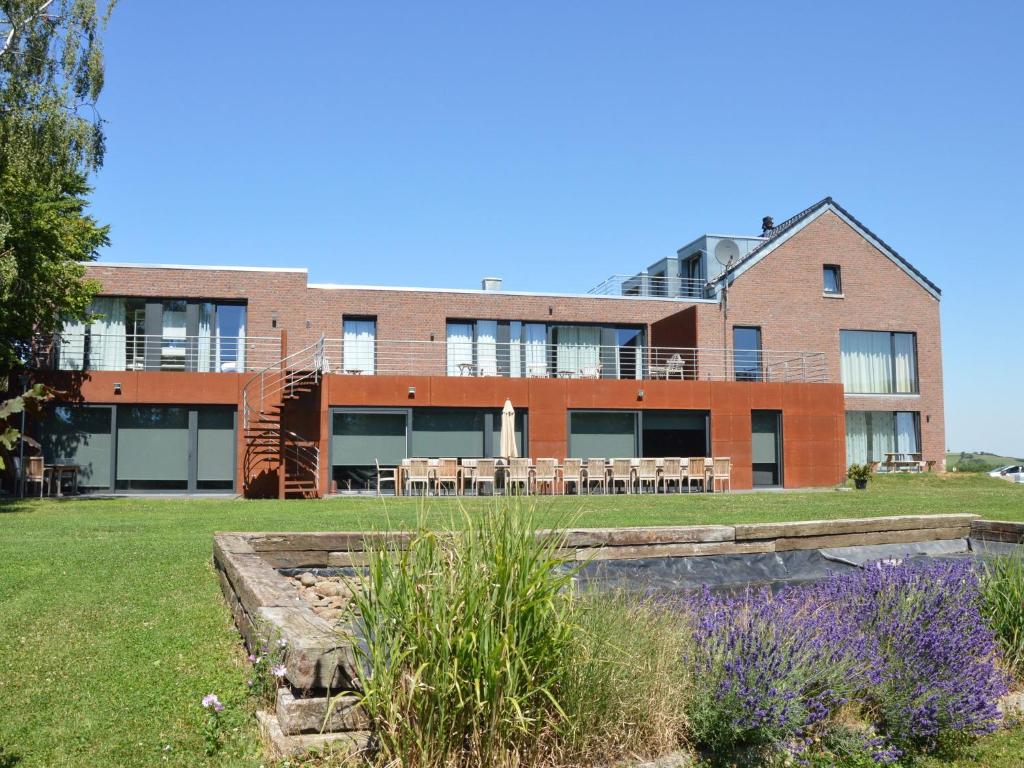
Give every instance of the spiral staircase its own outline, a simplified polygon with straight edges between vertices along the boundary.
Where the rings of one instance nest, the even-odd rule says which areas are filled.
[[[324,369],[325,340],[322,335],[317,342],[287,356],[255,373],[243,386],[243,435],[245,443],[243,465],[243,495],[248,498],[316,498],[321,497],[319,433],[321,386]]]

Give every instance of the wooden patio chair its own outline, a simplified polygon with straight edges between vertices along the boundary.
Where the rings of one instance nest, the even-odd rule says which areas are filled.
[[[506,477],[506,494],[511,493],[513,488],[521,488],[523,494],[530,494],[531,473],[529,457],[511,458]]]
[[[409,487],[410,493],[414,487],[418,485],[422,486],[424,495],[429,494],[429,489],[431,478],[430,468],[428,459],[422,458],[411,459],[405,473],[406,479],[406,483]]]
[[[731,458],[727,457],[715,457],[713,460],[712,483],[712,489],[717,491],[720,485],[723,492],[726,490],[724,486],[728,485],[731,491]]]
[[[681,457],[667,457],[663,459],[663,466],[660,481],[664,493],[668,493],[669,483],[675,483],[677,492],[681,490],[684,474]]]
[[[563,463],[562,477],[563,487],[563,493],[568,493],[568,485],[573,484],[578,495],[582,492],[583,474],[583,468],[581,459],[565,459]]]
[[[441,495],[442,488],[451,484],[454,495],[458,495],[460,491],[461,479],[461,471],[457,458],[442,458],[438,460],[438,465],[434,477],[435,494]]]
[[[25,458],[24,479],[23,481],[26,488],[31,485],[35,484],[39,485],[39,494],[40,498],[47,492],[50,486],[51,476],[51,470],[45,466],[43,456],[30,456]]]
[[[378,497],[382,495],[382,486],[390,482],[397,496],[397,480],[398,468],[392,468],[382,469],[376,456],[374,462],[376,470],[376,489]]]
[[[588,458],[586,465],[586,487],[589,494],[594,483],[600,484],[603,493],[607,493],[608,487],[608,472],[606,460],[603,458]]]
[[[692,491],[694,484],[699,483],[704,490],[706,485],[705,461],[704,457],[688,457],[687,478],[688,491]]]
[[[617,483],[622,483],[626,494],[631,493],[633,484],[634,474],[631,460],[627,458],[612,459],[612,466],[609,479],[611,491],[615,492]]]
[[[470,482],[470,486],[476,495],[480,496],[480,485],[490,485],[492,496],[495,492],[495,488],[497,469],[497,464],[495,459],[491,458],[489,459],[478,459],[476,463],[476,467],[471,469]]]
[[[660,482],[660,476],[656,459],[652,458],[641,458],[636,473],[636,478],[638,486],[638,492],[643,493],[645,484],[650,485],[653,492],[657,493]]]
[[[533,479],[535,492],[539,494],[543,485],[549,487],[552,495],[556,494],[557,478],[557,461],[552,458],[537,458]]]

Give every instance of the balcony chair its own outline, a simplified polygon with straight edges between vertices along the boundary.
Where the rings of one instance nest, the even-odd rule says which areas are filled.
[[[562,480],[563,478],[563,493],[568,493],[568,486],[571,484],[575,485],[576,494],[582,493],[583,473],[583,468],[581,459],[570,459],[566,458],[563,463]]]
[[[628,494],[632,492],[634,473],[631,460],[627,458],[618,458],[612,460],[612,465],[609,479],[610,483],[611,492],[615,493],[617,483],[622,483],[624,488],[624,492]]]
[[[536,460],[536,467],[534,473],[534,486],[535,492],[539,494],[542,486],[549,486],[552,495],[556,494],[557,482],[557,461],[552,458],[541,458]]]
[[[442,458],[438,460],[438,465],[434,475],[434,485],[436,494],[441,495],[442,487],[446,485],[451,485],[454,494],[458,495],[460,491],[461,481],[462,477],[458,459],[454,458]]]
[[[476,463],[476,467],[471,469],[470,482],[470,486],[476,495],[480,496],[480,485],[490,485],[492,496],[495,492],[495,480],[497,472],[497,465],[495,459],[478,459]]]
[[[375,458],[374,462],[376,469],[376,487],[378,496],[382,496],[382,486],[390,482],[397,496],[397,476],[398,472],[397,468],[382,469],[377,458]]]
[[[669,483],[675,483],[677,491],[681,491],[681,485],[684,475],[681,458],[677,457],[667,457],[663,459],[663,464],[660,482],[664,493],[668,493]]]
[[[642,493],[645,484],[649,484],[653,492],[657,493],[658,487],[660,483],[660,476],[656,459],[652,458],[641,458],[637,469],[636,476],[638,484],[638,492]]]
[[[529,458],[511,458],[506,477],[506,494],[511,494],[514,487],[522,486],[522,493],[526,494],[530,494],[531,474]]]
[[[431,480],[431,475],[429,461],[424,458],[416,458],[410,460],[408,467],[406,469],[406,484],[409,488],[410,494],[414,487],[418,485],[422,486],[424,495],[429,494],[429,488]]]
[[[700,483],[702,490],[706,488],[706,484],[705,461],[704,457],[689,457],[688,464],[686,472],[687,476],[688,490],[692,492],[693,484]]]
[[[724,493],[725,487],[727,484],[731,491],[731,459],[728,457],[715,457],[713,460],[712,483],[712,489],[717,490],[720,485]]]
[[[603,458],[588,458],[586,465],[586,487],[589,494],[594,483],[600,484],[603,493],[607,493],[608,489],[608,472],[606,460]]]
[[[602,367],[600,363],[595,365],[588,365],[580,368],[578,374],[579,378],[584,379],[601,379]]]

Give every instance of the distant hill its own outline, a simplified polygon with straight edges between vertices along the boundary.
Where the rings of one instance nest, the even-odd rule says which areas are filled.
[[[1024,459],[1003,456],[981,451],[982,452],[970,452],[948,453],[946,457],[947,470],[968,471],[978,472],[989,471],[996,468],[1012,464],[1024,464]]]

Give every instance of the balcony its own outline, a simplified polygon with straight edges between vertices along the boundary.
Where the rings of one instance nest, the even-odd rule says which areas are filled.
[[[716,348],[682,348],[639,346],[606,346],[528,342],[460,341],[424,341],[369,339],[327,339],[324,343],[323,366],[326,373],[345,375],[546,378],[574,379],[786,382],[827,383],[829,374],[824,352],[766,350],[760,351],[731,350]]]
[[[280,359],[281,341],[278,337],[217,336],[211,335],[188,336],[179,334],[155,335],[131,334],[99,334],[88,332],[66,333],[36,339],[33,354],[35,367],[52,370],[79,371],[171,371],[239,373],[259,370],[273,365]]]
[[[609,277],[588,291],[588,295],[674,299],[709,300],[715,298],[714,293],[705,280],[697,278],[671,277],[642,274],[616,274]]]

